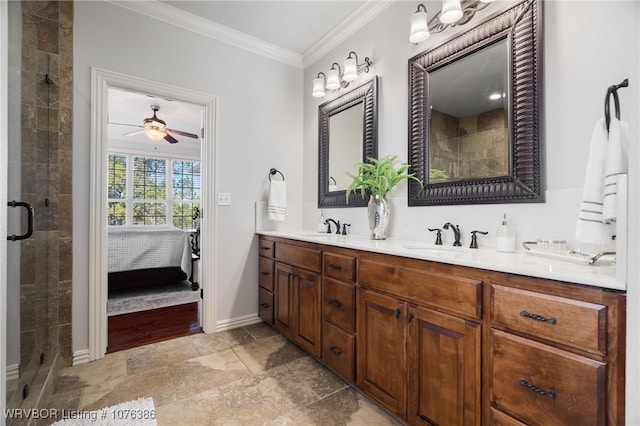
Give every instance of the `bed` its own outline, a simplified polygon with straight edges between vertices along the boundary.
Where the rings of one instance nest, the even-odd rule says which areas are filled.
[[[192,252],[188,232],[169,226],[118,226],[109,228],[108,235],[108,287],[109,291],[135,287],[163,285],[190,279],[192,274]]]

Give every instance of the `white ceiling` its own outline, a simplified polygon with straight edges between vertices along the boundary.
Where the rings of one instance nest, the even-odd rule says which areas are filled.
[[[346,0],[332,1],[328,0],[276,1],[267,0],[255,1],[236,0],[232,1],[220,1],[164,0],[163,3],[252,36],[274,44],[302,55],[310,49],[313,45],[330,32],[366,2],[365,0]]]

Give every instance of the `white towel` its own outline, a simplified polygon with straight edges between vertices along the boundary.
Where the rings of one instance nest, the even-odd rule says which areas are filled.
[[[608,140],[608,134],[604,118],[600,118],[596,124],[592,137],[586,172],[584,191],[576,228],[576,239],[580,241],[597,244],[606,244],[611,242],[612,234],[611,226],[603,222],[604,178],[607,158]]]
[[[270,183],[267,207],[267,216],[269,220],[278,221],[284,221],[287,213],[286,200],[286,183],[283,181],[278,181],[272,180]]]
[[[628,124],[612,116],[610,123],[605,170],[603,210],[603,220],[606,224],[617,220],[618,192],[618,180],[624,175],[628,174]],[[619,195],[624,197],[624,194]]]

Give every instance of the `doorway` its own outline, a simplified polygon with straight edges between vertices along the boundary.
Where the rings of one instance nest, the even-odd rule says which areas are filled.
[[[206,332],[215,331],[213,255],[214,250],[215,208],[211,194],[214,194],[214,136],[215,98],[206,94],[139,78],[94,68],[92,72],[92,114],[90,236],[89,268],[90,274],[89,297],[89,360],[102,358],[107,351],[108,334],[109,226],[120,220],[129,225],[153,224],[185,227],[195,233],[195,219],[199,222],[199,272],[199,278],[187,277],[197,281],[202,291],[201,316],[202,329]],[[166,197],[164,201],[149,198],[142,200],[121,200],[114,198],[109,185],[110,161],[115,156],[120,159],[138,164],[152,176],[143,185],[152,183],[159,169],[163,169],[171,178],[171,173],[188,174],[191,179],[197,170],[201,184],[199,201]],[[168,138],[160,137],[156,143],[145,134],[144,120],[153,117],[166,122],[166,129],[177,130]],[[178,120],[177,109],[197,111],[198,130]],[[189,140],[179,133],[198,135],[197,142]],[[175,211],[186,212],[176,221],[170,217]],[[139,189],[134,190],[131,178],[128,194],[140,193]],[[193,206],[198,202],[199,217],[195,218]],[[131,109],[133,115],[127,116],[122,109]],[[115,102],[120,102],[117,111],[113,109]],[[115,133],[130,136],[113,137]],[[139,151],[144,144],[146,152]]]

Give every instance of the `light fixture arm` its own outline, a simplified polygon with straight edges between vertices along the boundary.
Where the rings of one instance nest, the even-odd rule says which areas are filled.
[[[338,72],[339,82],[341,87],[344,88],[348,87],[349,83],[342,78],[343,74],[342,70],[340,66],[337,62],[334,62],[331,67],[330,70],[336,70],[336,68]]]
[[[321,75],[323,79],[325,84],[326,84],[327,77],[326,76],[324,72],[319,72],[316,77],[317,78],[321,78]]]
[[[348,56],[347,59],[355,59],[357,67],[357,73],[359,74],[363,72],[368,72],[369,68],[372,64],[371,60],[366,56],[363,63],[359,63],[358,57],[356,53],[353,51],[351,51]]]
[[[415,13],[422,11],[423,12],[427,13],[427,11],[426,6],[422,3],[420,3],[417,8]]]

